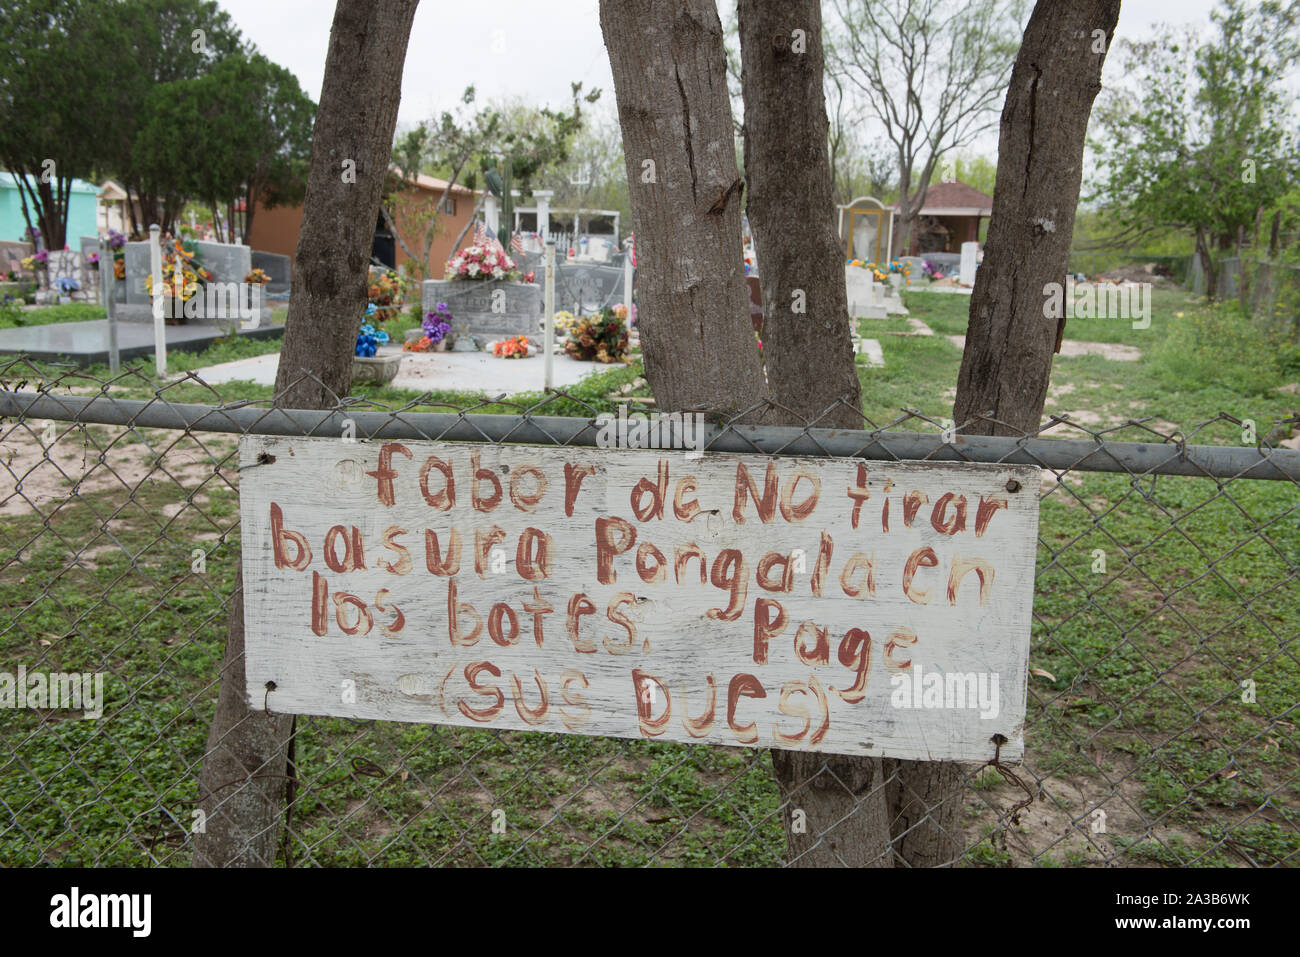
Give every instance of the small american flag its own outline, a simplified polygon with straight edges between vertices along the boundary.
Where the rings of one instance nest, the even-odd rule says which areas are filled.
[[[516,232],[511,236],[510,247],[513,252],[518,255],[522,255],[524,251],[524,247],[522,238],[519,232]]]
[[[486,243],[488,238],[488,233],[483,222],[479,221],[475,223],[474,242],[475,245],[480,245]]]

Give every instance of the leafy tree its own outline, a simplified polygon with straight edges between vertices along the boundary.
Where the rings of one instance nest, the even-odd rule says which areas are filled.
[[[1126,44],[1126,75],[1137,78],[1138,93],[1110,97],[1093,141],[1101,171],[1098,195],[1116,212],[1123,227],[1134,232],[1173,227],[1191,231],[1206,280],[1207,297],[1214,298],[1217,275],[1215,252],[1229,250],[1264,210],[1279,204],[1300,169],[1300,154],[1292,96],[1283,83],[1300,55],[1300,3],[1269,0],[1249,7],[1241,0],[1223,0],[1211,16],[1217,35],[1205,42],[1165,27],[1152,41]]]
[[[1002,101],[1018,46],[1024,15],[1024,0],[883,0],[833,0],[839,26],[828,51],[829,60],[861,97],[866,111],[879,123],[896,154],[900,203],[899,223],[905,249],[935,170],[946,154],[968,145],[996,122],[998,104]]]
[[[258,201],[291,202],[300,197],[309,149],[314,104],[302,91],[293,74],[256,53],[246,56],[241,53],[224,58],[206,75],[159,85],[149,96],[145,104],[146,123],[137,135],[131,163],[144,189],[162,200],[162,223],[170,227],[187,197],[200,200],[212,210],[215,222],[220,222],[219,208],[242,198],[245,209],[241,235],[248,236]]]
[[[538,175],[553,166],[567,162],[571,142],[583,125],[583,105],[594,103],[600,95],[599,89],[583,94],[581,82],[572,84],[572,106],[567,112],[517,105],[490,104],[471,111],[477,94],[472,86],[465,89],[457,112],[444,111],[435,127],[425,123],[397,138],[393,151],[394,167],[387,184],[381,214],[419,277],[428,276],[435,266],[430,261],[431,250],[442,229],[442,206],[410,201],[418,189],[418,174],[425,170],[448,180],[447,195],[455,184],[475,188],[481,175],[487,187],[503,201],[502,238],[505,243],[513,224],[511,189],[527,192]]]
[[[101,0],[108,5],[96,29],[95,50],[113,71],[108,94],[112,99],[110,131],[101,148],[97,167],[117,177],[139,200],[142,221],[137,221],[135,205],[127,203],[132,234],[141,235],[153,221],[169,228],[179,207],[175,198],[153,190],[166,188],[156,173],[148,178],[137,164],[140,155],[136,147],[141,130],[152,124],[148,103],[161,85],[203,77],[225,58],[246,52],[243,39],[229,16],[212,0]],[[200,154],[190,151],[187,163],[196,162]]]
[[[68,208],[73,178],[89,177],[101,163],[102,147],[115,119],[109,94],[116,69],[102,42],[102,17],[110,16],[113,4],[107,0],[12,0],[0,21],[0,163],[16,176],[27,227],[39,229],[47,248],[62,249],[65,245]]]

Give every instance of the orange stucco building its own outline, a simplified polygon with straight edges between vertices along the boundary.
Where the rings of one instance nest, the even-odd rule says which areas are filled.
[[[288,256],[292,259],[295,254],[303,213],[302,205],[267,208],[259,204],[247,244],[254,249]],[[446,261],[453,254],[452,244],[465,226],[472,221],[477,197],[480,192],[458,185],[451,189],[450,205],[441,215],[439,232],[432,246],[429,278],[442,278]],[[414,190],[409,191],[398,200],[398,227],[403,228],[408,219],[401,215],[402,211],[424,206],[430,208],[444,200],[448,184],[445,180],[421,174]],[[409,260],[407,254],[384,227],[381,220],[376,226],[373,254],[391,266],[400,267]],[[424,243],[413,233],[403,232],[403,237],[412,249],[419,249]],[[468,234],[461,245],[469,241]]]

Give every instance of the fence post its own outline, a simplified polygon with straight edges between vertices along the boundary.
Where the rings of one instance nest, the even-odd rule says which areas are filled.
[[[152,292],[152,306],[154,330],[156,371],[159,379],[166,378],[166,350],[164,316],[165,293],[163,287],[162,257],[160,245],[160,227],[156,224],[150,226],[150,246],[151,272],[153,281]]]
[[[553,364],[555,288],[555,241],[548,237],[545,242],[544,262],[545,266],[544,295],[544,390],[549,393],[553,387]]]

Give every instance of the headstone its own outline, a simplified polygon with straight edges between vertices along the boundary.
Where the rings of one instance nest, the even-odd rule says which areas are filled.
[[[873,197],[859,197],[847,206],[840,207],[840,235],[847,258],[883,264],[889,261],[892,245],[892,233],[893,211]]]
[[[198,242],[194,253],[199,264],[213,274],[214,285],[207,287],[200,296],[198,313],[191,321],[198,323],[252,322],[256,325],[269,323],[271,312],[263,291],[246,287],[243,280],[251,270],[251,252],[248,246],[205,242]],[[144,242],[127,242],[124,247],[125,289],[123,305],[116,310],[117,318],[128,321],[153,321],[152,302],[148,289],[147,278],[151,273],[150,243]]]
[[[887,308],[885,300],[885,291],[882,285],[875,282],[870,270],[865,268],[845,265],[846,293],[850,318],[884,319],[887,315]]]
[[[906,267],[910,267],[910,273],[909,277],[915,281],[925,275],[925,257],[916,257],[906,256],[899,259],[900,263]]]
[[[80,252],[68,249],[49,252],[48,267],[49,288],[58,296],[74,296],[86,287],[81,274],[82,258]],[[60,288],[60,281],[67,281],[65,288]],[[71,287],[75,283],[75,290]]]
[[[123,246],[125,277],[125,302],[127,306],[151,306],[151,298],[148,291],[147,278],[151,272],[150,245],[146,240],[139,242],[128,242]],[[118,314],[125,318],[136,318],[132,313],[133,309]],[[151,314],[141,318],[151,318]]]
[[[540,283],[544,282],[544,271],[543,266],[544,256],[542,252],[526,251],[522,254],[517,254],[512,256],[520,273],[524,274],[530,272],[534,272],[534,282]]]
[[[266,292],[276,294],[290,292],[291,283],[291,260],[289,256],[256,250],[251,250],[251,269],[262,269],[271,279],[265,286]]]
[[[243,282],[246,276],[252,270],[251,249],[245,245],[227,244],[203,241],[197,241],[195,245],[195,256],[199,263],[212,274],[217,281]]]
[[[959,280],[961,284],[968,286],[974,286],[977,264],[976,259],[979,246],[978,242],[964,242],[961,247],[960,275]]]
[[[456,336],[455,351],[464,351],[470,347],[470,339],[476,341],[472,348],[480,348],[491,340],[519,335],[538,336],[543,313],[543,287],[539,284],[453,280],[427,280],[422,283],[421,302],[423,312],[432,311],[438,302],[447,303],[452,315],[452,331]]]
[[[556,266],[555,300],[557,309],[573,311],[574,315],[588,315],[624,302],[624,270],[610,266],[579,263],[563,263]]]
[[[31,243],[8,241],[0,241],[0,270],[6,273],[10,271],[17,273],[22,272],[21,260],[26,257],[32,255],[33,249]]]
[[[83,263],[88,262],[91,255],[98,253],[99,236],[81,236],[79,242]]]

